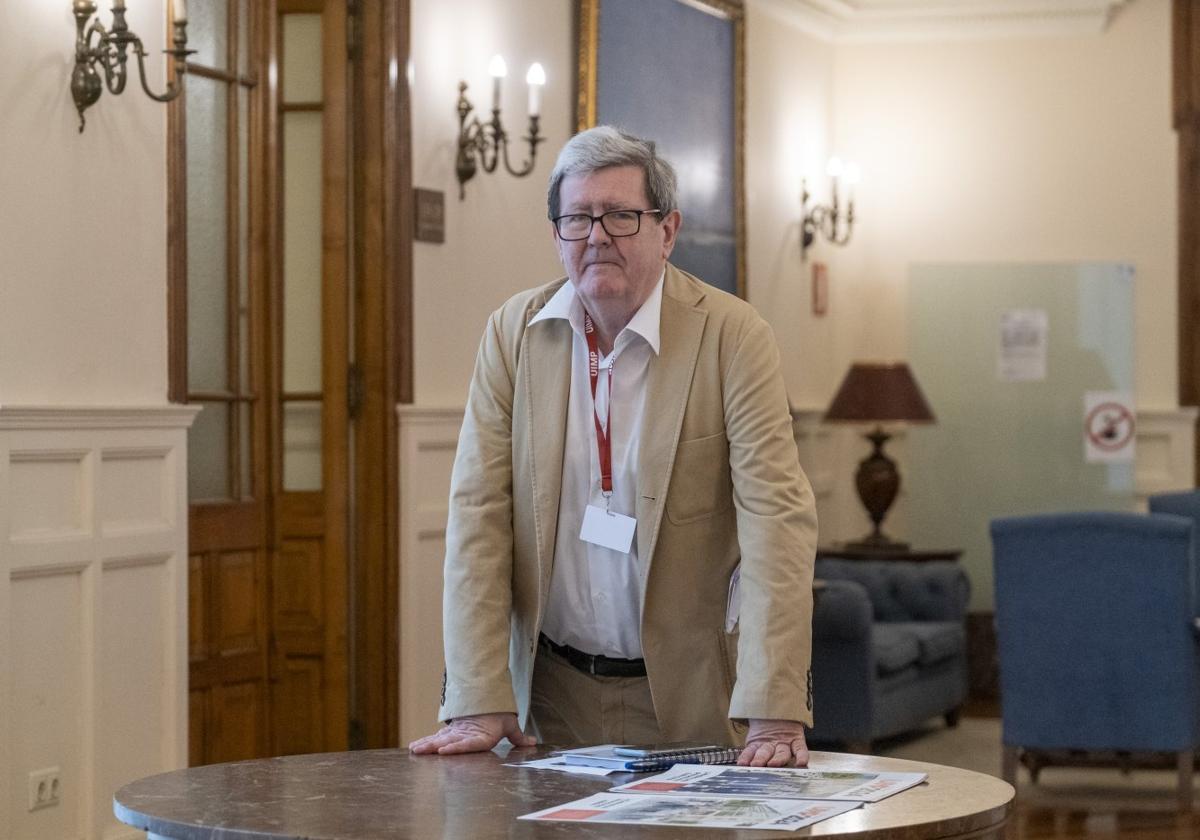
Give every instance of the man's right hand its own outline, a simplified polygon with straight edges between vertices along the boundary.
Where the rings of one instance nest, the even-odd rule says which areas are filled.
[[[536,746],[536,738],[523,733],[518,726],[516,714],[510,713],[488,713],[456,718],[437,732],[409,743],[409,750],[414,754],[433,754],[446,755],[487,751],[495,747],[506,736],[515,747]]]

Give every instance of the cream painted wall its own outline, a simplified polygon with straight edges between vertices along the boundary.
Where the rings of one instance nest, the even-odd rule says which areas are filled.
[[[833,391],[842,372],[831,350],[838,334],[837,319],[812,315],[810,292],[811,262],[800,261],[800,201],[803,178],[815,192],[832,151],[829,144],[833,116],[834,46],[806,35],[753,0],[747,9],[746,128],[747,266],[748,298],[771,323],[779,345],[788,392],[793,405],[806,406],[822,403]]]
[[[910,263],[933,261],[1124,261],[1135,265],[1136,389],[1140,408],[1176,406],[1176,149],[1170,110],[1170,4],[1164,0],[1137,0],[1121,10],[1104,34],[1093,36],[837,46],[834,69],[834,145],[863,166],[859,223],[853,244],[835,255],[832,283],[839,291],[832,316],[850,335],[849,348],[855,356],[904,358],[907,345],[907,276]]]
[[[81,134],[69,90],[75,26],[69,2],[0,3],[0,31],[23,33],[0,52],[0,113],[4,114],[0,137],[0,355],[0,405],[161,404],[166,396],[165,244],[166,240],[165,107],[146,98],[135,78],[119,98],[107,93],[88,111],[86,131]],[[161,57],[166,19],[161,0],[130,4],[127,22],[142,37],[152,58],[149,79],[163,80]]]
[[[523,0],[501,3],[490,0],[413,0],[412,11],[413,185],[445,192],[446,224],[445,244],[414,243],[414,391],[418,405],[463,405],[478,343],[488,315],[513,293],[562,276],[546,219],[545,188],[555,155],[572,132],[575,64],[570,3],[559,0]],[[547,75],[540,132],[545,136],[533,174],[519,180],[503,172],[477,174],[466,186],[466,199],[460,202],[454,168],[458,125],[455,107],[459,80],[469,83],[468,98],[490,119],[491,83],[486,64],[494,53],[503,54],[510,70],[501,94],[505,125],[513,136],[527,133],[525,71],[534,60],[542,63]],[[519,143],[513,149],[514,166],[523,162]]]

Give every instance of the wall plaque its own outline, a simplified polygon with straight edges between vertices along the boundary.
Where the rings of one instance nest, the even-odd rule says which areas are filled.
[[[443,243],[445,239],[445,192],[416,188],[414,192],[415,196],[415,239],[422,242]]]

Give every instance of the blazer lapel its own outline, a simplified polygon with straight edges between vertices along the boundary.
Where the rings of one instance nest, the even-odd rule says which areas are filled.
[[[668,263],[660,319],[660,353],[651,363],[647,379],[645,404],[640,431],[638,461],[637,541],[643,596],[656,543],[683,419],[690,392],[692,378],[708,313],[694,305],[704,296]]]
[[[514,417],[514,423],[524,423],[522,432],[529,434],[528,449],[531,453],[530,465],[539,576],[539,603],[544,604],[549,592],[556,535],[570,381],[573,332],[567,320],[549,319],[527,328],[523,347],[527,418]]]

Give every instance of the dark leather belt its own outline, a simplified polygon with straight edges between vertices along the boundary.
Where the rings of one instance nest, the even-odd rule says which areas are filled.
[[[543,634],[539,638],[539,646],[563,658],[573,667],[583,672],[598,676],[625,677],[646,677],[645,659],[625,659],[589,654],[569,646],[556,643]]]

